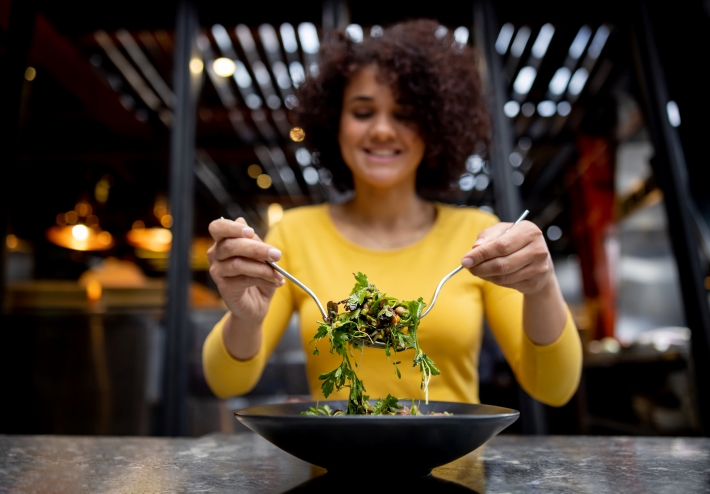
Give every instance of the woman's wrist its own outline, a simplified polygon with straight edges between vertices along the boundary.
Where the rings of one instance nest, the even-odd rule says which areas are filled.
[[[260,351],[262,340],[262,323],[249,320],[245,320],[230,312],[224,323],[222,336],[226,349],[233,358],[244,361],[252,358]]]
[[[523,325],[525,333],[532,342],[539,345],[547,345],[558,339],[564,328],[567,317],[566,306],[559,287],[556,277],[553,272],[541,289],[533,293],[524,293],[523,318]]]

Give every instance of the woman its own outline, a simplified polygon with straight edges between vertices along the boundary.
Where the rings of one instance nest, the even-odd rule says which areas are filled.
[[[424,198],[445,189],[459,176],[467,155],[484,150],[488,128],[480,84],[470,50],[454,43],[452,35],[435,36],[436,22],[412,21],[387,28],[382,36],[355,43],[339,32],[322,46],[320,75],[309,78],[299,90],[299,114],[301,125],[320,154],[320,164],[332,172],[335,185],[355,192],[348,202],[290,209],[262,242],[243,219],[214,221],[209,228],[215,243],[209,250],[210,272],[229,310],[209,335],[202,352],[206,380],[218,397],[245,394],[256,384],[293,311],[298,311],[309,385],[313,399],[323,399],[318,375],[338,367],[339,357],[321,349],[319,356],[313,355],[310,343],[321,315],[311,298],[262,261],[274,260],[313,290],[321,301],[345,299],[354,284],[352,273],[363,271],[381,291],[403,300],[430,297],[441,278],[461,263],[468,271],[453,277],[444,288],[434,310],[420,323],[420,345],[442,372],[430,381],[429,396],[435,400],[478,403],[478,362],[484,314],[521,386],[537,400],[559,407],[568,401],[576,389],[581,371],[581,347],[577,331],[561,295],[543,234],[533,223],[524,221],[505,234],[509,224],[474,208],[456,208]],[[358,373],[371,397],[422,397],[419,371],[404,371],[400,380],[381,349],[364,348]],[[346,388],[328,398],[347,399]],[[398,355],[403,363],[411,359],[410,351]]]

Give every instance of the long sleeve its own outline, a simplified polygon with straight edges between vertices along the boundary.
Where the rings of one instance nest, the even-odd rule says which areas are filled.
[[[579,336],[570,312],[567,309],[567,319],[561,335],[553,342],[547,345],[538,345],[531,341],[523,331],[523,294],[515,290],[502,287],[486,282],[483,287],[486,317],[499,344],[519,383],[528,394],[540,401],[551,406],[561,406],[568,402],[576,390],[581,376],[582,350]]]
[[[252,390],[259,380],[269,357],[277,345],[287,325],[294,308],[291,283],[287,282],[284,286],[277,289],[262,326],[262,343],[256,355],[249,359],[243,361],[235,359],[228,351],[224,343],[223,335],[224,323],[228,314],[223,317],[221,321],[217,323],[208,336],[203,346],[202,353],[202,361],[205,378],[211,390],[220,398],[242,395]],[[278,224],[265,238],[265,242],[285,251]],[[284,259],[279,262],[288,272],[289,268]]]

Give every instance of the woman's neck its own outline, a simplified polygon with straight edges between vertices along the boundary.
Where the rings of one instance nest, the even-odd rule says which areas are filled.
[[[354,198],[343,204],[331,206],[331,215],[338,230],[348,239],[365,247],[381,250],[400,248],[415,243],[429,231],[435,222],[436,210],[433,204],[417,196],[413,183],[384,189],[362,186],[356,183]]]

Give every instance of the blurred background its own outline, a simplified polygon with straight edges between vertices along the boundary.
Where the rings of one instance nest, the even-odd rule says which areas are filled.
[[[546,235],[560,282],[581,334],[585,352],[582,384],[571,402],[558,410],[541,405],[522,393],[490,333],[485,334],[480,372],[482,402],[521,409],[523,415],[506,433],[544,434],[707,435],[710,430],[710,314],[708,306],[710,243],[710,185],[705,174],[710,100],[703,68],[710,60],[710,2],[584,2],[571,8],[567,2],[503,0],[411,3],[405,7],[375,1],[272,2],[109,2],[0,0],[0,147],[3,245],[0,355],[1,433],[55,434],[192,435],[240,430],[231,411],[252,404],[278,402],[308,393],[295,317],[252,394],[228,400],[215,399],[205,384],[199,359],[203,340],[226,310],[207,271],[208,223],[217,217],[244,217],[262,236],[292,207],[341,199],[293,120],[294,90],[307,74],[319,71],[317,51],[327,31],[343,27],[354,41],[382,34],[382,26],[410,18],[433,18],[462,45],[473,45],[495,127],[490,155],[468,157],[465,173],[450,188],[450,203],[482,207],[508,221],[524,208]]]

